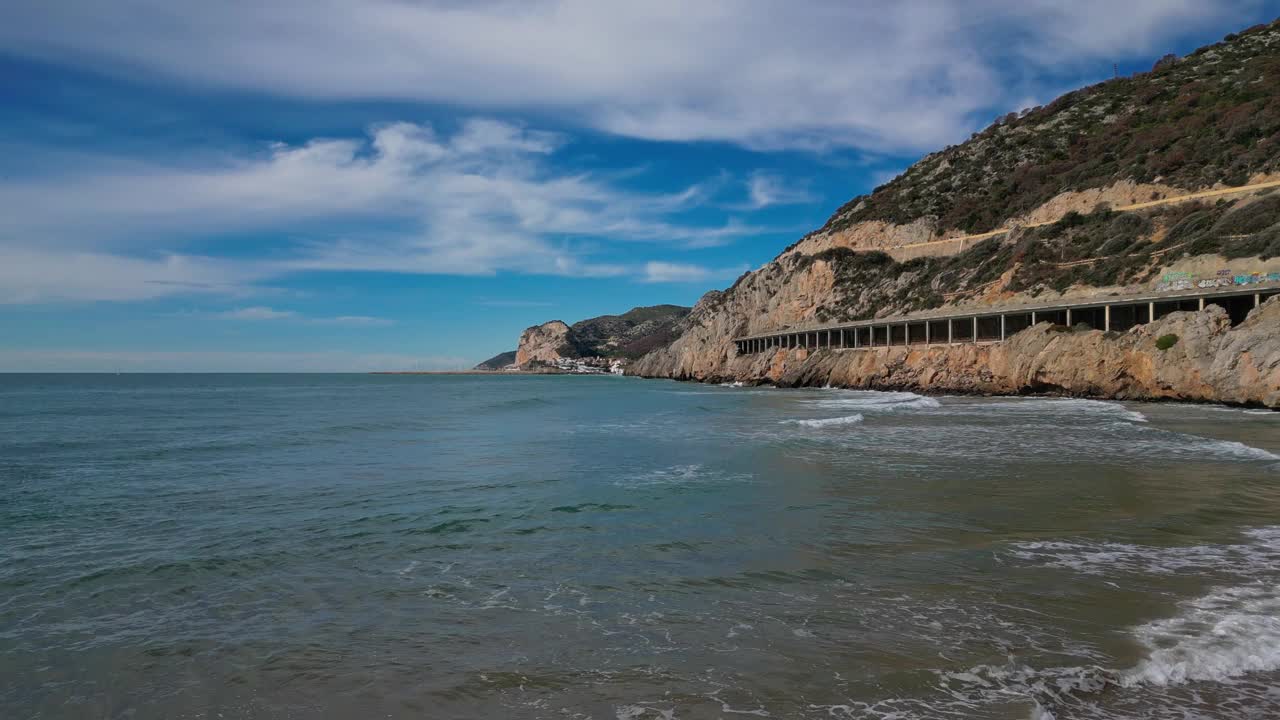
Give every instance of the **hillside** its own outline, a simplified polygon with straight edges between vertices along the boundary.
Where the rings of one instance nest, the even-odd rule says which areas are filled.
[[[892,182],[845,204],[819,229],[800,239],[761,269],[744,274],[728,290],[707,293],[678,327],[679,338],[635,363],[631,372],[648,376],[761,381],[760,368],[734,355],[732,337],[832,321],[881,317],[934,308],[976,306],[1151,290],[1173,272],[1180,277],[1280,271],[1280,190],[1273,187],[1122,212],[1110,208],[1280,179],[1280,21],[1248,30],[1181,59],[1164,58],[1153,71],[1072,92],[1043,107],[1003,118],[963,144],[926,156]],[[768,370],[773,377],[808,359],[804,354],[780,352]],[[957,242],[933,241],[995,230],[1006,232]]]
[[[689,314],[691,308],[672,305],[659,305],[646,307],[637,307],[621,315],[606,315],[581,321],[571,326],[572,334],[581,354],[585,356],[616,357],[635,359],[656,348],[669,344],[676,336],[674,330],[675,324]]]
[[[1280,171],[1280,34],[1275,23],[1253,28],[1182,58],[1167,55],[1152,72],[1108,81],[1064,95],[1045,106],[1008,115],[964,143],[926,156],[897,178],[866,196],[856,197],[832,215],[822,230],[831,233],[868,220],[902,225],[926,218],[937,228],[979,233],[994,229],[1007,219],[1027,213],[1062,193],[1107,187],[1121,180],[1180,188],[1245,184],[1252,176]]]
[[[691,308],[672,305],[660,305],[647,307],[637,307],[621,315],[607,315],[583,320],[571,326],[557,320],[528,328],[522,333],[514,362],[523,367],[532,362],[550,363],[560,358],[594,357],[636,359],[650,351],[670,344],[678,335],[676,327],[690,312]]]
[[[473,369],[478,370],[500,370],[515,363],[517,354],[516,350],[503,352],[476,365]]]

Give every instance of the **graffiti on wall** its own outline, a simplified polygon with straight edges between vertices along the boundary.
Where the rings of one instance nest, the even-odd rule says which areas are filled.
[[[1254,272],[1242,273],[1229,269],[1223,269],[1211,276],[1194,275],[1188,272],[1171,272],[1163,274],[1154,288],[1159,292],[1242,286],[1269,283],[1280,283],[1280,272]]]

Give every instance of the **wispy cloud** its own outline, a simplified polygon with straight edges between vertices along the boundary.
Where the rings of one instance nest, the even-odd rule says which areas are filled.
[[[231,157],[211,167],[131,166],[126,172],[109,165],[75,174],[0,181],[0,298],[8,303],[53,300],[135,300],[189,292],[245,293],[261,280],[304,271],[355,271],[483,276],[506,272],[581,277],[616,277],[635,273],[628,263],[595,259],[597,249],[633,243],[690,249],[722,245],[764,229],[733,218],[715,225],[681,221],[684,214],[710,192],[696,184],[670,193],[633,191],[593,174],[558,170],[547,161],[566,142],[564,137],[494,120],[474,119],[446,138],[429,126],[400,123],[375,126],[367,139],[318,139],[298,145],[277,144],[260,153]],[[217,258],[147,250],[195,236],[276,229],[304,239],[257,257]],[[324,225],[336,220],[388,228],[330,237]]]
[[[315,324],[344,326],[353,327],[384,327],[394,325],[395,321],[391,319],[371,316],[348,316],[312,318],[309,321]]]
[[[493,0],[464,3],[390,0],[278,0],[268,3],[223,3],[194,0],[8,0],[0,30],[0,50],[14,55],[75,64],[135,79],[140,76],[307,99],[423,101],[477,109],[552,112],[597,130],[650,139],[731,141],[757,148],[925,149],[956,141],[994,109],[1012,109],[1010,89],[1025,79],[1149,55],[1181,33],[1213,23],[1234,23],[1265,8],[1264,0],[1075,0],[973,0],[969,2],[909,0],[893,3],[795,3],[782,0],[655,0],[643,3],[601,0],[530,0],[519,5]]]
[[[374,327],[389,326],[396,323],[390,319],[371,316],[353,315],[326,317],[318,317],[306,316],[291,310],[279,310],[265,306],[253,306],[216,313],[219,318],[235,320],[258,321],[294,321],[317,325],[329,325],[355,327]]]
[[[292,311],[281,311],[263,306],[255,306],[222,312],[218,315],[223,318],[241,320],[276,320],[297,318],[297,313]]]
[[[556,306],[554,302],[522,299],[500,299],[487,298],[474,301],[476,305],[488,307],[507,307],[530,308],[551,307]]]
[[[733,277],[745,270],[747,266],[715,269],[693,264],[656,261],[652,261],[644,264],[640,277],[640,281],[648,283],[701,283]]]
[[[761,209],[775,205],[802,204],[814,202],[818,199],[805,185],[795,181],[790,181],[777,175],[757,170],[747,179],[748,209]]]
[[[0,240],[0,304],[11,304],[54,301],[126,301],[145,300],[182,293],[193,293],[238,296],[253,294],[259,290],[251,285],[275,274],[271,268],[237,261],[192,255],[169,254],[134,257],[77,248],[37,247],[8,244]]]

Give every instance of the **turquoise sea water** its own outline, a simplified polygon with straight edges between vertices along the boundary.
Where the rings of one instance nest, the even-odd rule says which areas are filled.
[[[1125,404],[1041,398],[926,398],[906,393],[731,388],[607,377],[128,375],[120,376],[0,376],[0,718],[898,718],[1272,718],[1280,712],[1280,414],[1202,406]]]

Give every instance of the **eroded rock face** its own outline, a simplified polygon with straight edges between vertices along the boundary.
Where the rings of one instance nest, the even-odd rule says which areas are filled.
[[[575,358],[579,356],[576,346],[572,341],[570,327],[559,319],[528,328],[521,334],[516,354],[516,365],[523,367],[533,361],[550,363],[562,358]]]
[[[1253,311],[1245,322],[1232,329],[1226,312],[1214,304],[1199,312],[1180,312],[1123,333],[1068,329],[1043,323],[1023,331],[1001,344],[887,348],[857,351],[785,349],[737,357],[727,337],[723,356],[682,356],[675,346],[643,358],[628,371],[634,375],[722,382],[773,383],[782,386],[820,386],[947,393],[1016,394],[1047,393],[1118,399],[1208,401],[1280,408],[1280,296]],[[1157,348],[1156,339],[1173,333],[1179,340],[1165,351]]]

